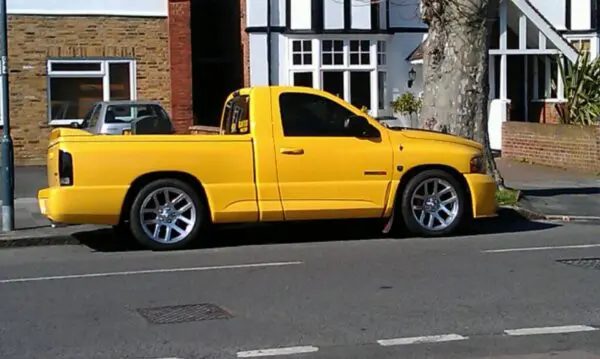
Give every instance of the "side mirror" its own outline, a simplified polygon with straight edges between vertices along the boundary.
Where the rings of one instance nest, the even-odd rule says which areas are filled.
[[[348,132],[354,136],[361,138],[379,138],[380,134],[377,129],[370,125],[369,121],[363,116],[354,115],[347,118],[344,123],[344,126]]]
[[[81,125],[77,122],[71,122],[70,125],[71,128],[75,128],[76,129],[81,128]]]

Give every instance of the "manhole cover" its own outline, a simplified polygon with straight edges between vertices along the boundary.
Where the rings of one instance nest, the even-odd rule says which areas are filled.
[[[600,258],[581,258],[577,259],[567,259],[557,260],[557,262],[564,264],[580,267],[584,268],[595,269],[600,270]]]
[[[232,315],[217,305],[206,303],[200,304],[183,305],[173,306],[168,306],[149,308],[141,308],[136,311],[151,323],[156,324],[168,324],[210,320],[227,319],[232,318]]]

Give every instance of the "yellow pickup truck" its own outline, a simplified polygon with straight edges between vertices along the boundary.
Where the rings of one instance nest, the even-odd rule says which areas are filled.
[[[496,216],[495,183],[486,173],[480,144],[460,137],[422,130],[388,129],[350,104],[327,92],[305,87],[266,86],[240,89],[229,96],[224,106],[219,133],[198,135],[99,135],[72,128],[62,128],[51,131],[47,160],[49,187],[38,191],[40,212],[55,223],[112,225],[118,228],[127,228],[136,240],[146,247],[159,250],[183,248],[201,236],[203,229],[213,224],[338,219],[379,218],[400,228],[422,236],[447,236],[467,219]]]

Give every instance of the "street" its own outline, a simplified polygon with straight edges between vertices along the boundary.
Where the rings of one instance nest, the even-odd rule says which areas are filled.
[[[185,359],[255,357],[269,355],[274,358],[549,358],[600,358],[600,271],[581,261],[573,263],[562,260],[600,257],[599,226],[580,224],[537,224],[532,228],[440,239],[329,239],[324,231],[302,239],[228,244],[202,249],[163,253],[137,250],[99,249],[84,245],[0,249],[0,357],[10,359],[39,358],[180,358]],[[297,233],[282,231],[279,236],[293,236]],[[190,307],[158,308],[185,305]]]

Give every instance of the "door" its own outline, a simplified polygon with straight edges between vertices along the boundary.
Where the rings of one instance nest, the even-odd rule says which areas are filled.
[[[279,98],[278,111],[273,111],[275,146],[280,193],[286,220],[382,217],[391,180],[393,162],[391,145],[385,132],[379,131],[380,136],[372,138],[358,138],[349,134],[344,125],[349,116],[358,115],[348,105],[333,96],[327,97],[312,89],[306,89],[290,92],[273,89],[273,99]]]

